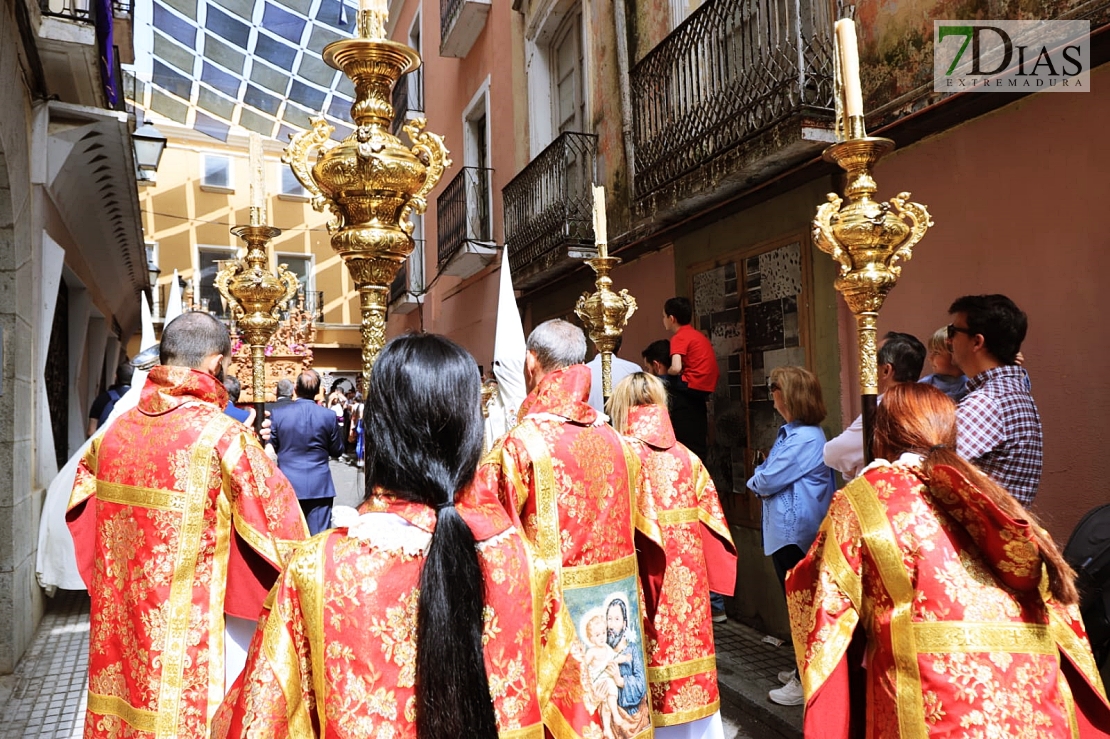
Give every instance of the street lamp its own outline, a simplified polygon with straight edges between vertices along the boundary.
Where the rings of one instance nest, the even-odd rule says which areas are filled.
[[[155,264],[153,260],[148,258],[148,276],[150,295],[150,302],[155,316],[160,316],[160,300],[158,299],[157,282],[161,271],[159,267]]]
[[[133,142],[137,167],[140,180],[146,182],[154,182],[157,168],[167,143],[166,137],[151,124],[147,121],[133,133]]]

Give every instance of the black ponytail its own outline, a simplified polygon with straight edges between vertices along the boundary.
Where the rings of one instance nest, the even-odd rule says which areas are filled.
[[[481,450],[480,375],[475,361],[465,350],[443,337],[431,334],[413,334],[396,338],[387,344],[374,365],[365,411],[367,494],[380,487],[400,499],[426,504],[436,510],[437,524],[421,574],[418,607],[415,693],[417,739],[440,739],[463,736],[493,739],[497,736],[496,718],[490,694],[483,647],[484,580],[472,532],[454,507],[455,496],[473,480]]]

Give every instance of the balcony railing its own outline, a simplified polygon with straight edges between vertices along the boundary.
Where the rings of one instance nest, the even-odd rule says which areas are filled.
[[[392,304],[409,292],[408,277],[408,262],[406,260],[397,273],[391,285],[389,302]]]
[[[635,169],[634,193],[637,200],[663,188],[790,117],[807,111],[825,113],[834,108],[832,20],[829,4],[812,0],[716,0],[705,3],[633,68],[631,76],[634,117]]]
[[[420,114],[424,113],[423,80],[423,66],[415,71],[404,76],[395,84],[392,96],[392,103],[394,110],[392,129],[393,135],[399,135],[404,124],[410,117],[409,113]]]
[[[440,56],[464,58],[471,48],[485,26],[486,20],[492,6],[492,0],[440,0],[441,24]]]
[[[536,277],[568,259],[567,248],[594,248],[591,186],[593,182],[597,137],[590,134],[566,132],[559,136],[503,188],[506,246],[509,250],[510,265],[518,284],[525,284],[529,275]]]
[[[490,183],[493,170],[488,168],[463,167],[456,177],[448,184],[437,200],[438,251],[437,269],[442,270],[468,243],[488,246],[493,243],[490,197]]]
[[[40,0],[39,4],[42,15],[67,19],[84,23],[93,23],[93,10],[91,0]]]

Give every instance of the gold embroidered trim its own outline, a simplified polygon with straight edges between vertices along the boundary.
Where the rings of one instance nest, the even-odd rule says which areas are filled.
[[[96,496],[99,501],[121,505],[138,507],[173,512],[181,512],[186,509],[187,501],[186,492],[161,490],[102,481],[97,481]],[[207,472],[207,463],[204,470]]]
[[[1086,640],[1080,638],[1069,624],[1065,622],[1058,609],[1058,604],[1048,603],[1049,621],[1049,629],[1060,650],[1067,656],[1092,684],[1105,695],[1100,673],[1094,660],[1090,647]],[[1045,575],[1042,590],[1042,596],[1047,593],[1047,578]]]
[[[655,683],[666,682],[698,675],[716,670],[715,654],[688,661],[660,667],[649,667],[647,673],[649,682]]]
[[[826,519],[825,531],[827,535],[824,547],[824,564],[828,567],[837,583],[851,602],[854,609],[859,613],[862,608],[862,580],[860,574],[853,569],[844,554],[841,543],[835,533],[835,529],[830,520]]]
[[[301,556],[297,558],[285,577],[291,576],[295,585],[309,643],[312,682],[317,708],[320,736],[326,736],[327,712],[318,708],[326,702],[328,692],[325,636],[326,622],[324,608],[324,577],[327,570],[327,557],[329,537],[321,536],[307,540],[300,551]],[[300,676],[299,659],[295,645],[290,644],[287,632],[283,627],[279,637],[286,643],[284,659],[280,663],[274,655],[275,672],[282,674],[277,668],[282,667],[288,683],[282,688],[290,704],[288,713],[290,720],[297,719],[310,724],[307,708],[300,700],[304,676]],[[295,695],[298,705],[296,709],[292,704]],[[311,732],[303,736],[313,736]]]
[[[918,653],[983,652],[1005,652],[1039,654],[1056,654],[1058,649],[1046,625],[1018,623],[923,622],[913,623],[914,637]]]
[[[634,576],[638,573],[637,561],[635,555],[630,555],[614,561],[595,564],[563,568],[562,572],[561,583],[564,590],[613,582]]]
[[[653,722],[653,726],[662,727],[685,723],[705,718],[713,714],[719,710],[720,704],[719,699],[705,706],[669,713],[664,713],[654,712],[652,716]]]
[[[902,558],[900,548],[888,518],[885,507],[879,500],[875,490],[865,478],[860,477],[848,484],[843,490],[860,522],[862,537],[875,561],[884,586],[892,600],[890,627],[895,676],[900,735],[901,739],[927,736],[924,714],[924,705],[917,651],[912,621],[913,587]]]
[[[699,520],[699,509],[695,508],[685,508],[681,509],[673,509],[660,511],[657,517],[660,525],[671,525],[691,523]]]
[[[498,731],[498,735],[499,739],[542,739],[544,735],[544,728],[542,722],[527,726],[514,729],[502,729]]]
[[[118,717],[135,730],[148,733],[154,733],[157,728],[159,714],[153,711],[133,707],[123,699],[119,697],[99,694],[89,691],[87,701],[87,708],[89,712],[98,715]]]
[[[184,673],[188,641],[188,630],[195,584],[196,569],[205,525],[204,515],[208,502],[210,462],[217,442],[235,421],[223,413],[212,416],[191,449],[186,495],[188,503],[183,512],[176,556],[175,573],[170,589],[166,629],[161,658],[162,666],[158,705],[157,739],[176,739],[179,735],[180,706],[184,687]]]
[[[209,726],[230,685],[225,683],[226,629],[226,616],[224,610],[231,542],[233,535],[230,505],[225,495],[218,495],[216,501],[215,542],[212,566],[212,583],[224,583],[225,587],[212,587],[209,591],[208,625],[210,636],[208,664],[208,709],[207,721]]]

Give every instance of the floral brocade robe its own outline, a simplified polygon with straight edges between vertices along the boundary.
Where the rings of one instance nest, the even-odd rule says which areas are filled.
[[[660,543],[666,554],[665,561],[639,563],[648,604],[645,626],[647,637],[648,673],[655,726],[670,726],[708,717],[720,708],[709,590],[731,596],[735,584],[736,552],[712,479],[698,456],[676,441],[666,407],[652,405],[629,408],[626,435],[642,462],[638,501],[641,517],[650,528],[645,533]]]
[[[292,547],[308,534],[293,488],[268,458],[250,430],[223,413],[228,398],[222,384],[206,373],[179,367],[160,366],[150,372],[138,406],[120,417],[90,448],[78,468],[67,514],[80,570],[91,595],[88,705],[84,737],[207,738],[209,722],[225,693],[224,640],[225,613],[254,620]]]
[[[622,655],[620,698],[621,709],[612,718],[614,739],[651,736],[651,726],[637,569],[634,501],[639,464],[634,452],[588,405],[590,370],[582,364],[548,373],[521,406],[519,423],[494,446],[479,468],[478,478],[495,491],[523,535],[533,559],[535,610],[539,620],[538,668],[540,705],[546,730],[557,739],[601,739],[605,734],[605,707],[590,699],[594,686],[583,656],[591,645],[586,622],[599,617],[623,621],[624,631],[614,649]]]
[[[907,454],[895,464],[879,460],[834,497],[828,516],[806,558],[790,572],[786,585],[794,643],[806,698],[805,733],[815,737],[847,737],[865,729],[868,737],[898,738],[923,737],[1103,737],[1110,728],[1110,711],[1076,606],[1064,607],[1051,598],[1040,554],[1027,521],[1011,519],[953,468],[937,465],[928,481],[916,465],[920,458]],[[849,703],[867,710],[848,711]]]
[[[436,525],[436,512],[427,506],[399,501],[378,490],[353,524],[319,534],[300,547],[276,588],[271,607],[256,635],[243,672],[213,723],[212,739],[235,737],[362,739],[411,739],[416,736],[415,705],[417,610],[424,552]],[[529,563],[523,542],[494,496],[471,488],[455,506],[474,534],[485,583],[483,649],[500,738],[542,739],[543,731],[535,690],[536,678]]]

